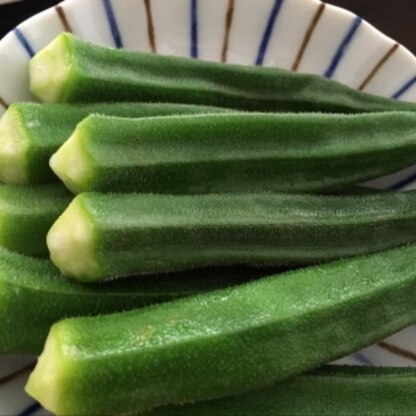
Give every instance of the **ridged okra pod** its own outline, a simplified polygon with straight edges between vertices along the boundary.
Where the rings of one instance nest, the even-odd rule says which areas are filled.
[[[96,116],[90,116],[80,123],[72,135],[51,159],[50,166],[70,190],[76,193],[88,191],[115,192],[188,193],[235,192],[259,192],[263,191],[296,192],[328,191],[345,185],[358,183],[400,170],[416,162],[416,113],[394,112],[355,115],[311,114],[225,114],[154,118],[136,120]]]
[[[414,393],[416,386],[416,370],[412,368],[395,368],[340,366],[327,366],[320,369],[279,383],[274,386],[223,399],[199,402],[181,406],[170,406],[154,409],[143,416],[360,416],[390,416],[395,415],[408,416],[413,415],[416,407],[416,397]]]
[[[315,263],[382,250],[416,241],[416,192],[398,193],[389,192],[352,196],[329,196],[282,194],[221,194],[199,195],[105,194],[86,193],[77,196],[68,208],[50,229],[47,240],[52,259],[65,275],[84,281],[93,281],[127,275],[144,274],[196,268],[208,265],[221,265],[238,264],[260,266],[286,266]]]
[[[137,414],[158,406],[214,399],[244,393],[274,384],[356,351],[400,330],[416,321],[416,270],[414,266],[416,248],[415,244],[380,253],[344,260],[269,277],[235,287],[195,296],[135,311],[92,318],[77,318],[62,321],[52,327],[44,350],[27,386],[27,391],[48,409],[60,415]]]
[[[52,102],[140,101],[181,103],[210,105],[255,111],[275,111],[293,112],[316,111],[350,113],[397,110],[416,110],[416,105],[364,93],[319,76],[298,73],[280,69],[222,64],[191,59],[106,48],[88,43],[68,34],[62,34],[48,46],[33,58],[30,65],[31,90],[41,101]]]

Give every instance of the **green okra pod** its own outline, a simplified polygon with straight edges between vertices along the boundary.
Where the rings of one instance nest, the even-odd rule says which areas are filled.
[[[416,110],[416,105],[364,93],[319,76],[298,73],[280,69],[222,64],[191,59],[106,48],[88,43],[68,34],[61,34],[48,46],[33,58],[30,65],[31,90],[40,100],[48,102],[144,101],[155,102],[169,102],[210,105],[255,111],[276,111],[293,112],[316,111],[350,113],[397,110]]]
[[[91,115],[80,123],[72,135],[51,159],[50,166],[70,190],[76,193],[89,191],[112,192],[190,193],[276,191],[281,192],[321,192],[379,177],[412,165],[416,160],[416,113],[394,112],[354,115],[343,115],[308,113],[302,114],[251,114],[243,113],[153,118],[136,120]]]
[[[151,280],[134,278],[103,284],[82,285],[69,281],[62,276],[50,261],[26,257],[0,248],[0,355],[11,354],[40,354],[51,325],[67,317],[95,315],[133,309],[141,307],[230,286],[272,273],[271,269],[264,272],[252,269],[226,269],[200,270],[187,273],[178,273],[166,275],[154,276]]]
[[[414,393],[416,386],[416,370],[412,368],[393,368],[342,366],[327,366],[320,369],[279,383],[272,387],[261,389],[241,395],[215,400],[199,402],[180,406],[169,406],[155,409],[145,414],[147,416],[363,416],[390,416],[395,415],[408,416],[413,415],[416,407],[416,397]]]
[[[49,167],[49,160],[52,155],[67,139],[72,133],[78,123],[87,116],[94,113],[99,114],[131,118],[136,118],[160,116],[176,114],[197,114],[203,112],[209,113],[222,112],[227,110],[209,107],[177,104],[158,104],[135,103],[103,103],[68,105],[62,104],[15,103],[11,105],[0,121],[0,181],[13,184],[37,184],[55,182],[59,181]]]
[[[62,186],[58,184],[52,185],[26,186],[0,185],[0,246],[25,255],[37,257],[47,257],[49,253],[46,243],[46,235],[51,226],[67,207],[73,198],[71,194]]]
[[[145,274],[195,268],[210,265],[238,264],[260,266],[285,266],[310,264],[377,251],[416,241],[416,192],[396,193],[389,192],[352,196],[331,196],[280,194],[236,194],[181,195],[131,194],[101,194],[87,193],[77,196],[48,233],[47,241],[53,262],[59,267],[63,274],[84,281],[93,281],[127,275]]]
[[[187,298],[139,310],[92,318],[77,318],[62,321],[52,327],[42,354],[26,388],[29,393],[48,409],[60,415],[137,414],[159,406],[207,400],[240,394],[268,386],[315,368],[365,347],[416,322],[416,271],[414,265],[416,245],[412,244],[380,253],[338,261],[265,278],[239,286]]]

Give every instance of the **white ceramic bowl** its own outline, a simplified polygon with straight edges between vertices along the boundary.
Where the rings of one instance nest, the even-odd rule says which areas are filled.
[[[28,86],[28,62],[31,56],[64,30],[68,30],[85,39],[104,45],[168,54],[197,57],[203,59],[253,65],[275,66],[323,75],[368,92],[404,100],[416,101],[416,58],[407,50],[352,13],[314,0],[69,0],[36,16],[21,24],[0,42],[0,115],[12,101],[32,99]],[[23,386],[28,373],[27,364],[34,362],[34,358],[1,358],[0,363],[0,378],[8,376],[0,381],[0,415],[29,415],[42,412],[23,392]],[[416,365],[416,328],[412,327],[380,343],[340,361],[347,363],[374,365]],[[416,170],[412,168],[375,182],[379,187],[412,188]],[[23,368],[15,377],[10,377],[12,373]]]

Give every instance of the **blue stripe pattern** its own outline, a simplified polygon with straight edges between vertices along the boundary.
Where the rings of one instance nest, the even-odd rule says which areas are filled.
[[[352,357],[362,364],[370,366],[374,366],[374,363],[365,355],[362,353],[358,352],[353,354],[352,353]]]
[[[33,57],[35,54],[35,52],[31,45],[23,33],[20,29],[16,27],[14,30],[14,33],[19,41],[26,51],[30,57]]]
[[[398,99],[406,92],[415,84],[416,84],[416,75],[411,79],[402,87],[394,94],[393,94],[391,98],[396,99]]]
[[[19,416],[31,416],[39,410],[41,409],[41,406],[37,403],[35,403],[28,407],[19,414]]]
[[[324,76],[331,79],[333,75],[339,64],[346,52],[350,44],[362,22],[362,20],[360,17],[356,16],[351,25],[348,31],[343,39],[340,44],[330,64],[324,74]]]
[[[194,58],[198,58],[198,0],[191,0],[191,53],[191,57]]]
[[[110,28],[114,43],[117,48],[123,48],[123,44],[120,32],[115,16],[111,0],[101,0],[104,2],[103,3]]]
[[[269,44],[270,40],[275,24],[277,18],[284,0],[276,0],[271,11],[264,33],[261,42],[258,53],[255,63],[257,66],[261,66],[263,64],[265,55]]]

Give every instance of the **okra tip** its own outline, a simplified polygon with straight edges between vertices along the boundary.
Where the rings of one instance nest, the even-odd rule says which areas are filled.
[[[47,103],[62,102],[65,98],[66,88],[71,76],[72,69],[72,58],[71,53],[73,36],[66,33],[62,33],[49,44],[35,55],[31,60],[29,66],[30,90],[40,100]]]
[[[52,326],[43,351],[39,358],[35,368],[31,374],[25,387],[26,392],[44,407],[49,410],[55,413],[61,413],[62,400],[65,400],[60,393],[62,390],[62,382],[65,377],[66,371],[65,359],[60,345],[58,328],[59,324]]]
[[[94,224],[83,203],[83,195],[79,195],[71,203],[68,207],[53,225],[50,230],[47,236],[47,244],[50,254],[51,259],[65,276],[76,278],[83,281],[87,281],[99,279],[103,274],[95,252],[96,233]]]
[[[49,163],[52,170],[61,180],[69,190],[75,194],[79,194],[87,190],[87,186],[93,175],[94,164],[90,155],[86,150],[84,141],[86,140],[88,118],[77,125],[74,132],[70,137],[58,150],[51,158]]]
[[[23,126],[17,110],[12,104],[0,120],[0,181],[9,184],[26,184],[28,181],[26,170],[26,154],[29,146],[28,144],[27,131]]]

